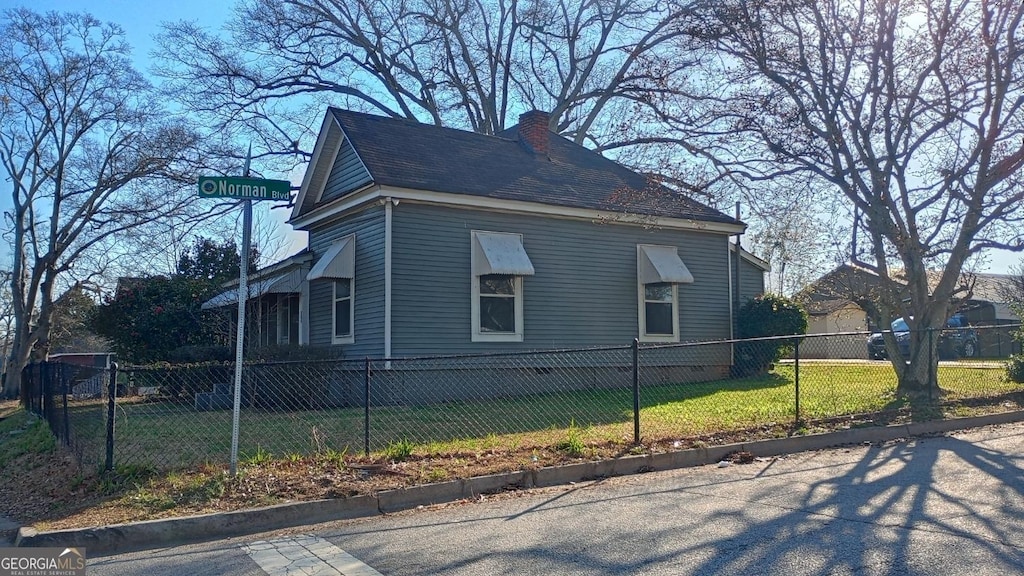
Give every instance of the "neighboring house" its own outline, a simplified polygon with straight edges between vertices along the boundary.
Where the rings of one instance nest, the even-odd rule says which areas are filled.
[[[843,264],[805,287],[794,296],[794,300],[803,306],[808,314],[808,334],[827,334],[843,332],[857,332],[861,334],[820,338],[809,338],[802,341],[799,354],[804,358],[867,358],[866,333],[869,329],[868,314],[850,298],[855,294],[867,294],[879,281],[874,272],[852,264]]]
[[[971,325],[978,326],[999,326],[999,328],[976,330],[978,336],[980,356],[1005,357],[1012,353],[1019,353],[1021,349],[1020,344],[1014,340],[1013,333],[1021,321],[1012,311],[1008,303],[1008,296],[1014,292],[1014,283],[1020,276],[1000,274],[976,273],[973,277],[972,296],[960,307],[960,312],[964,314]]]
[[[54,353],[48,355],[47,361],[59,365],[49,369],[56,371],[56,376],[62,387],[76,397],[102,397],[109,383],[109,370],[114,362],[115,354],[108,352],[88,353]]]
[[[246,329],[249,341],[260,346],[297,344],[301,342],[300,332],[301,318],[305,312],[300,303],[308,298],[308,283],[305,279],[310,270],[313,255],[306,249],[294,255],[249,275],[247,305],[247,322],[252,322]],[[237,322],[238,279],[225,283],[226,291],[203,303],[201,309],[223,308],[229,312],[232,326]],[[232,338],[235,331],[231,330]]]
[[[866,332],[878,329],[870,324],[867,313],[853,301],[853,295],[868,295],[880,282],[875,272],[847,262],[805,287],[793,298],[809,312],[808,334],[825,334],[841,332]],[[964,302],[959,309],[973,326],[1016,324],[1020,321],[1009,309],[1003,296],[1013,277],[1006,275],[976,273],[966,276],[967,281],[973,279],[972,297]],[[801,356],[807,358],[867,358],[867,351],[864,334],[821,338],[808,338],[801,346]],[[1015,350],[1008,328],[978,330],[980,356],[1003,357]]]
[[[1012,311],[1008,302],[1008,296],[1015,292],[1015,282],[1020,276],[1001,274],[975,273],[973,277],[973,286],[970,299],[965,302],[961,309],[971,323],[976,325],[1013,324],[1019,323],[1020,319]]]
[[[736,284],[732,238],[746,229],[742,222],[654,183],[645,177],[549,131],[549,115],[535,111],[522,115],[518,126],[492,136],[329,108],[291,215],[292,227],[309,232],[309,269],[288,294],[298,297],[298,337],[301,344],[341,347],[344,358],[398,357],[628,344],[633,338],[652,343],[726,339],[732,335],[733,296]],[[739,304],[763,292],[766,263],[741,249],[739,268]],[[227,293],[208,302],[206,307],[223,305],[238,296]],[[707,360],[728,369],[727,357]]]

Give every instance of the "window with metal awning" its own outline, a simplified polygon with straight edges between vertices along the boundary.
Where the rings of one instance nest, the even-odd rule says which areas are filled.
[[[514,233],[479,231],[473,230],[471,236],[472,299],[471,308],[471,341],[522,342],[524,337],[523,302],[523,277],[535,275],[535,269],[524,247],[522,235]]]
[[[333,242],[312,267],[306,278],[310,281],[323,278],[340,279],[353,279],[355,270],[355,235],[353,234]]]
[[[675,246],[639,245],[638,250],[640,283],[645,284],[661,283],[672,284],[686,284],[694,282],[694,278],[680,257]]]
[[[531,261],[524,248],[521,234],[495,232],[473,231],[472,263],[474,276],[496,275],[517,276],[534,275],[535,271]]]
[[[638,322],[639,340],[646,342],[679,342],[679,326],[678,285],[694,283],[694,278],[680,257],[676,246],[648,245],[637,245]]]
[[[355,313],[355,234],[333,241],[315,263],[306,277],[307,281],[326,279],[333,279],[332,327],[333,325],[332,343],[337,344],[354,343]]]

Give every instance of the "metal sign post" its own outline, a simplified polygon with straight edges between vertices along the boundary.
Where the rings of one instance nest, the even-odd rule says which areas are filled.
[[[235,198],[243,200],[242,242],[238,291],[238,316],[236,340],[230,469],[231,476],[237,475],[242,380],[245,325],[245,310],[248,294],[249,257],[251,250],[252,200],[290,200],[290,185],[289,181],[250,178],[251,145],[250,145],[241,177],[199,177],[199,196],[207,198]]]
[[[248,265],[251,248],[252,200],[247,198],[243,202],[242,246],[240,254],[240,266],[238,292],[238,314],[236,342],[233,400],[232,433],[230,461],[230,473],[233,478],[237,474],[241,395],[245,326],[245,310],[248,294]],[[251,158],[251,144],[250,144],[243,170],[243,178],[248,178],[249,174]],[[201,194],[203,187],[202,180],[200,186]]]
[[[238,293],[238,316],[236,342],[234,378],[231,452],[230,457],[230,476],[235,476],[237,472],[240,419],[241,392],[243,364],[243,349],[245,329],[245,311],[248,292],[248,262],[251,249],[252,200],[243,200],[243,221],[242,244]],[[245,171],[248,172],[248,159]]]

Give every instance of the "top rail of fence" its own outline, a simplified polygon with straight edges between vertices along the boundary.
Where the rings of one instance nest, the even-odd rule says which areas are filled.
[[[254,360],[243,362],[246,367],[301,365],[305,366],[345,364],[362,365],[366,362],[452,361],[457,360],[510,358],[546,355],[594,353],[628,350],[632,348],[631,344],[584,347],[570,347],[516,351],[404,356],[387,356],[344,357],[292,360]],[[639,343],[639,347],[644,350],[688,348],[761,342],[804,340],[843,337],[867,337],[872,334],[893,332],[888,330],[866,330],[805,334],[796,334],[750,338],[732,338],[713,340],[702,340],[673,343]],[[202,362],[188,364],[122,365],[122,370],[137,371],[156,371],[177,370],[213,366],[232,366],[233,362]],[[1004,329],[1013,330],[1020,329],[1022,324],[987,324],[967,326],[963,328],[978,330]],[[939,328],[932,331],[941,331],[947,329]]]

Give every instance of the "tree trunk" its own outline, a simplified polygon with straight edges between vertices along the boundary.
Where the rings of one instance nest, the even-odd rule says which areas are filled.
[[[29,363],[32,346],[27,344],[25,337],[20,339],[16,337],[12,347],[7,366],[3,386],[3,392],[2,397],[6,399],[20,399],[24,402],[25,398],[22,397],[22,388],[21,383],[22,371]]]
[[[938,338],[939,332],[934,329],[923,329],[909,332],[909,359],[899,355],[891,356],[897,375],[897,396],[903,396],[907,395],[916,396],[937,394]]]
[[[36,325],[30,328],[28,319],[35,304],[35,297],[26,305],[16,300],[16,327],[6,376],[2,393],[3,398],[25,400],[21,384],[22,371],[33,360],[46,360],[48,353],[47,341],[53,314],[51,286],[53,282],[42,282],[39,298],[41,302]],[[24,291],[15,285],[16,298],[20,298]],[[56,274],[49,271],[51,277]]]

